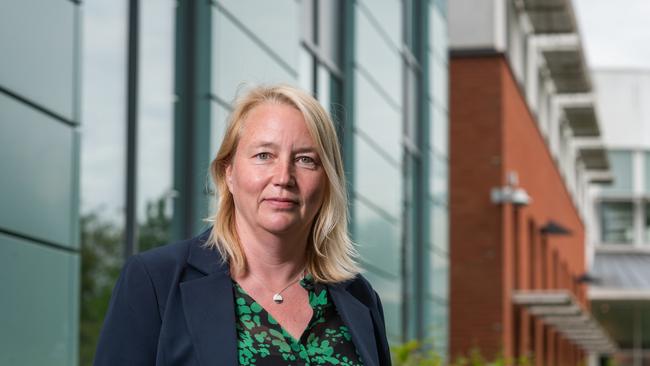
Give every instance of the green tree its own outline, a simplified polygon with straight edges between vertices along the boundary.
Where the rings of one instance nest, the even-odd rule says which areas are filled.
[[[81,271],[81,310],[80,333],[80,365],[91,365],[93,358],[98,337],[108,305],[114,283],[118,275],[121,266],[123,234],[118,225],[108,220],[102,219],[98,213],[92,212],[81,216],[81,256],[82,260]]]
[[[82,259],[81,272],[81,310],[80,333],[80,365],[91,365],[93,360],[98,339],[115,282],[119,275],[123,262],[124,235],[123,228],[119,224],[101,215],[101,212],[97,211],[81,215],[81,255]],[[144,219],[138,225],[138,243],[139,251],[144,251],[169,242],[171,220],[166,204],[167,200],[163,197],[152,202],[147,202]]]

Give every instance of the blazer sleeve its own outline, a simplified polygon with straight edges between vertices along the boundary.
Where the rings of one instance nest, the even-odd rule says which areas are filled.
[[[157,299],[153,283],[142,259],[136,255],[128,259],[114,288],[99,340],[94,361],[94,366],[135,365],[154,365],[156,360],[156,353],[161,321]]]

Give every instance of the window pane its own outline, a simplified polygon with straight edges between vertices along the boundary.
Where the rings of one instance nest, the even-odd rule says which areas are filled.
[[[0,59],[0,85],[70,120],[74,118],[74,76],[76,64],[75,59],[75,29],[78,18],[77,6],[71,1],[53,1],[19,0],[21,1],[0,1],[0,43],[2,47]],[[113,32],[119,35],[120,29],[114,28]],[[101,44],[107,44],[105,39]]]
[[[645,209],[644,230],[644,243],[646,244],[650,244],[650,203],[646,202],[645,205]]]
[[[428,246],[429,263],[431,272],[431,276],[427,293],[438,299],[448,299],[449,288],[448,284],[449,280],[448,276],[449,260],[447,256]]]
[[[359,243],[358,246],[361,261],[368,263],[375,267],[396,277],[400,276],[400,230],[396,223],[379,214],[377,211],[358,200],[354,200],[354,204],[356,208],[355,212],[356,216],[354,222],[355,241]]]
[[[631,193],[633,190],[632,152],[628,151],[610,151],[608,154],[614,181],[612,185],[604,188],[604,192]]]
[[[373,19],[384,28],[389,39],[395,46],[399,46],[402,40],[401,23],[401,5],[399,0],[385,0],[381,1],[363,0],[358,6],[365,8]]]
[[[400,161],[401,157],[402,118],[399,111],[392,106],[385,102],[379,91],[368,81],[364,75],[357,72],[355,74],[356,91],[355,122],[357,128],[396,161]]]
[[[402,61],[397,48],[385,40],[379,30],[373,25],[364,11],[359,11],[357,17],[357,45],[356,54],[358,63],[357,67],[363,69],[366,73],[372,77],[374,84],[379,86],[388,100],[384,104],[388,102],[401,107],[402,95],[401,79],[402,71]],[[389,34],[399,32],[399,28],[395,29],[389,28],[383,28],[384,32]]]
[[[644,154],[645,162],[644,166],[645,178],[645,192],[646,194],[650,194],[650,152],[645,152]]]
[[[387,160],[374,149],[362,138],[355,136],[355,178],[354,185],[356,194],[364,197],[368,200],[371,200],[374,205],[395,220],[399,220],[401,216],[401,200],[402,184],[400,167]]]
[[[341,63],[339,50],[341,49],[339,40],[342,20],[341,14],[342,4],[342,0],[330,0],[324,1],[320,0],[318,4],[319,19],[318,24],[318,38],[317,42],[319,47],[322,51],[322,54],[336,65]]]
[[[50,241],[65,246],[71,246],[77,242],[73,238],[73,192],[71,188],[75,179],[74,166],[71,158],[74,154],[75,134],[72,128],[4,95],[0,94],[0,119],[2,126],[0,136],[0,169],[2,176],[2,188],[0,192],[0,201],[3,206],[11,209],[0,210],[0,226],[11,231]]]
[[[76,279],[79,268],[78,255],[37,245],[30,242],[0,233],[0,258],[4,259],[0,271],[0,277],[3,281],[2,288],[4,295],[1,303],[4,314],[2,318],[2,331],[0,335],[0,365],[43,365],[60,366],[77,364],[76,344],[75,340],[78,336],[76,322],[79,291],[79,284]]]
[[[236,23],[229,17],[218,10],[213,10],[213,25],[212,50],[213,54],[212,87],[214,94],[224,101],[229,102],[233,100],[238,90],[262,83],[285,83],[294,84],[298,83],[299,51],[299,32],[297,28],[281,37],[282,45],[292,45],[295,49],[295,57],[291,57],[291,62],[287,59],[279,59],[269,51],[279,52],[274,43],[266,43],[260,44],[260,34],[255,33],[253,37],[242,28],[243,19]],[[265,18],[264,24],[278,24],[283,22],[271,22],[271,19]],[[264,14],[260,11],[246,13],[251,18],[254,14]],[[247,23],[254,22],[253,19],[248,19]]]
[[[173,162],[173,123],[174,19],[175,3],[171,1],[161,1],[147,0],[141,2],[140,54],[139,63],[138,117],[137,186],[138,251],[143,251],[169,242],[172,210]]]
[[[295,67],[298,55],[300,24],[299,16],[302,10],[298,2],[290,0],[268,1],[246,0],[217,0],[216,7],[221,10],[218,14],[227,14],[228,19],[233,18],[240,30],[251,34],[256,40],[263,43],[287,64]],[[233,40],[227,43],[222,42],[229,39],[221,37],[221,43],[214,43],[218,50],[228,53],[237,53],[237,43]],[[213,18],[213,24],[218,28],[220,22],[224,21],[223,17]]]
[[[601,225],[602,241],[605,243],[612,243],[616,244],[625,243],[633,243],[634,239],[634,227],[633,202],[603,202],[601,205]]]

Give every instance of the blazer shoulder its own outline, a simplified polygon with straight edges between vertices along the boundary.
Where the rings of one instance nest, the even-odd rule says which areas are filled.
[[[173,269],[185,267],[192,248],[199,247],[205,243],[209,234],[209,230],[205,231],[196,237],[168,244],[137,254],[139,258],[144,264],[149,271],[156,272],[162,271],[168,273],[173,272]]]
[[[374,308],[378,306],[377,302],[378,296],[376,292],[368,280],[361,274],[357,274],[353,279],[349,280],[346,286],[347,290],[356,298],[366,306]]]

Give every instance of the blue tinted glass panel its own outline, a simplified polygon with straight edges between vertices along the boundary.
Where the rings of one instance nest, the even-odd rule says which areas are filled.
[[[448,160],[444,157],[437,155],[439,154],[431,153],[431,159],[430,176],[429,180],[430,184],[430,194],[435,202],[446,204],[448,201]]]
[[[644,173],[645,181],[645,193],[650,196],[650,152],[645,152],[644,155],[644,169],[645,175]]]
[[[431,214],[430,239],[431,240],[430,244],[442,253],[448,253],[449,239],[448,240],[449,232],[448,207],[435,203],[430,205]]]
[[[601,226],[601,239],[604,243],[617,244],[631,244],[635,242],[634,233],[634,206],[632,202],[603,202],[600,204]]]
[[[167,1],[147,0],[141,1],[140,30],[138,110],[138,131],[137,213],[139,221],[148,225],[156,219],[158,235],[150,235],[150,230],[142,230],[138,231],[140,249],[163,244],[169,241],[173,191],[173,145],[174,87],[173,83],[174,63],[174,29],[175,3]]]
[[[633,193],[633,163],[632,165],[633,157],[631,151],[609,151],[608,155],[612,173],[614,177],[614,183],[603,188],[603,192],[614,193]]]
[[[2,331],[0,331],[0,365],[42,365],[65,366],[77,364],[78,314],[78,275],[79,269],[78,256],[0,234],[0,257],[2,261],[0,268],[0,276],[4,295],[0,301]]]
[[[390,102],[396,105],[401,105],[402,97],[402,87],[401,83],[402,65],[401,58],[396,48],[385,40],[371,23],[366,14],[362,11],[358,11],[357,22],[357,43],[356,56],[359,67],[366,71],[378,85],[387,96]]]
[[[213,60],[212,87],[215,94],[228,103],[233,100],[238,91],[260,83],[281,83],[298,84],[298,47],[296,53],[294,64],[289,69],[286,64],[274,59],[271,53],[256,42],[237,25],[215,8],[213,12]],[[283,42],[299,46],[299,39],[297,34],[289,34],[282,38]],[[273,24],[283,22],[274,20]]]
[[[447,299],[448,297],[449,261],[447,256],[434,249],[433,250],[429,248],[429,256],[431,273],[429,294],[440,299]]]
[[[0,121],[2,121],[2,133],[0,133],[0,170],[2,174],[2,189],[0,189],[0,200],[4,209],[0,210],[0,227],[17,232],[66,246],[76,246],[73,218],[76,199],[73,191],[77,180],[74,164],[76,139],[74,130],[68,126],[7,97],[0,93]]]
[[[449,138],[448,125],[448,118],[446,110],[437,103],[430,103],[431,118],[430,139],[431,149],[437,154],[443,156],[448,156],[448,142]]]
[[[369,207],[359,200],[355,200],[355,219],[354,223],[355,241],[358,245],[358,249],[361,256],[360,258],[363,262],[368,263],[382,271],[392,275],[396,277],[400,275],[400,234],[399,227],[396,222],[389,220],[376,212],[373,208]]]
[[[367,11],[377,24],[382,29],[386,36],[395,47],[399,47],[402,42],[402,30],[401,26],[402,14],[402,6],[399,0],[385,0],[381,1],[361,0],[358,6],[364,8],[359,11]]]
[[[439,301],[436,299],[429,298],[425,300],[425,316],[426,322],[425,333],[429,339],[433,342],[433,347],[441,356],[445,357],[447,352],[448,335],[448,321],[449,313],[447,303]]]
[[[400,111],[385,102],[385,101],[376,89],[369,83],[364,75],[357,72],[355,74],[355,81],[356,103],[355,108],[356,116],[355,121],[356,127],[383,149],[383,150],[397,161],[401,161],[401,140],[402,134],[401,129],[401,115]]]
[[[447,65],[435,57],[429,57],[430,67],[430,86],[433,92],[433,100],[436,105],[441,108],[447,108],[448,102],[448,70]]]
[[[447,59],[448,51],[448,36],[447,21],[437,6],[431,6],[430,27],[430,35],[429,39],[430,43],[430,48],[436,58],[442,61]]]
[[[251,36],[265,44],[269,51],[274,53],[287,64],[296,69],[299,49],[300,29],[300,5],[298,1],[290,0],[259,1],[254,0],[217,0],[217,7],[221,7],[233,18],[232,22],[239,23],[239,28],[251,33]],[[238,53],[235,48],[224,47],[222,51]],[[217,27],[221,19],[215,19]],[[223,47],[225,43],[220,43]]]
[[[83,76],[83,93],[82,104],[83,126],[81,150],[81,197],[82,211],[84,215],[92,213],[123,228],[125,196],[126,126],[126,86],[127,14],[126,1],[89,1],[83,3]]]
[[[390,341],[401,341],[400,337],[401,331],[401,288],[399,279],[389,279],[383,276],[376,274],[371,269],[362,274],[371,284],[380,297],[383,307],[386,323],[386,331]]]
[[[0,85],[69,120],[74,119],[74,95],[75,51],[76,29],[78,19],[76,5],[71,1],[55,1],[19,0],[21,1],[0,1],[0,43],[3,47],[0,58]]]
[[[362,138],[355,136],[355,168],[356,172],[354,184],[356,193],[364,197],[396,221],[400,218],[400,204],[402,188],[400,168],[389,161],[377,152]]]

